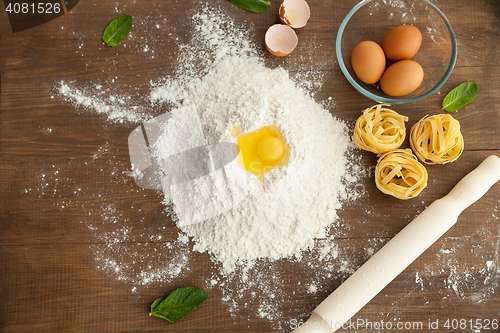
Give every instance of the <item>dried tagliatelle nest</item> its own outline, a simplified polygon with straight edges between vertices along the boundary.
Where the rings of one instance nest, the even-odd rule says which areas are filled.
[[[452,162],[459,158],[463,151],[464,147],[463,137],[460,130],[460,122],[448,114],[441,114],[433,116],[427,116],[423,118],[412,127],[410,133],[410,144],[413,150],[420,160],[428,164],[444,164]]]
[[[376,154],[385,153],[399,148],[405,139],[406,131],[405,124],[409,117],[403,116],[392,110],[387,108],[388,104],[378,104],[364,110],[363,113],[356,122],[353,135],[353,141],[358,147],[364,150],[370,151]]]
[[[404,200],[416,197],[427,185],[428,176],[427,171],[410,149],[399,149],[387,153],[381,156],[378,161],[375,171],[375,182],[378,189],[384,193]]]

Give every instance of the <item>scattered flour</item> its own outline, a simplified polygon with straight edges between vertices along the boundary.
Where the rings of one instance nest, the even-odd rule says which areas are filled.
[[[91,88],[80,88],[72,84],[61,81],[57,89],[57,93],[67,101],[85,109],[93,110],[97,113],[105,116],[112,122],[120,123],[127,122],[140,122],[151,118],[151,110],[138,105],[129,105],[133,104],[131,96],[117,96],[101,89],[101,85],[95,85]]]
[[[99,269],[120,281],[131,284],[130,290],[135,294],[139,287],[181,279],[192,267],[193,256],[192,249],[209,252],[216,264],[204,277],[205,288],[220,291],[231,315],[239,318],[240,309],[254,308],[256,317],[268,319],[276,330],[287,328],[286,317],[302,316],[314,308],[290,309],[284,306],[299,298],[313,300],[310,304],[317,304],[333,286],[339,285],[362,264],[354,258],[368,259],[383,245],[384,239],[375,239],[354,253],[342,240],[329,236],[328,227],[334,225],[338,234],[342,234],[342,228],[350,228],[339,223],[336,214],[342,202],[356,199],[362,189],[352,186],[366,170],[359,170],[355,165],[346,171],[348,141],[345,124],[334,118],[324,109],[335,105],[331,97],[321,105],[313,100],[315,90],[321,89],[322,73],[302,69],[292,75],[282,68],[271,69],[264,66],[262,55],[251,41],[248,23],[237,24],[211,4],[191,15],[193,37],[188,44],[177,43],[179,60],[174,74],[151,84],[150,94],[144,99],[119,94],[100,85],[89,84],[84,87],[71,82],[58,82],[56,93],[76,106],[95,111],[113,122],[141,122],[155,116],[155,107],[172,108],[195,104],[198,109],[205,137],[212,142],[221,141],[231,126],[240,124],[246,133],[269,123],[278,126],[294,152],[287,168],[269,173],[262,184],[249,177],[251,195],[242,203],[223,215],[169,234],[159,227],[145,233],[137,222],[124,218],[123,209],[114,205],[114,193],[93,195],[98,203],[90,204],[89,216],[82,221],[96,241],[91,247]],[[448,238],[432,263],[411,277],[416,289],[439,288],[444,301],[469,299],[475,303],[483,303],[500,285],[499,241],[478,247],[469,238],[454,239]],[[53,183],[61,182],[62,176],[56,171],[39,175],[40,186],[36,195],[52,195],[56,200],[63,192],[60,186],[51,194]],[[90,167],[107,158],[111,164],[117,151],[107,145],[92,154],[83,167],[93,171]],[[452,257],[463,246],[470,247],[472,262],[455,262]],[[282,285],[290,283],[290,269],[301,276],[294,291],[283,291]],[[145,40],[137,48],[137,52],[146,53],[153,58],[154,44]],[[445,276],[440,286],[430,286],[426,276],[441,273]],[[71,191],[76,196],[92,189],[72,185]],[[116,172],[110,181],[123,181],[117,162]],[[61,209],[71,206],[71,202],[58,200]],[[129,197],[142,194],[133,185]],[[227,236],[235,233],[247,235],[237,240]],[[290,201],[283,201],[283,191],[290,191]],[[318,138],[316,131],[324,134],[328,139]],[[297,240],[300,233],[307,235],[305,239]],[[312,160],[318,161],[323,168],[313,164]],[[335,141],[337,147],[328,147]],[[254,210],[257,204],[263,210]],[[25,189],[27,194],[35,189]]]
[[[130,290],[137,294],[141,287],[167,283],[191,276],[194,256],[193,249],[210,253],[215,267],[204,276],[205,288],[219,290],[232,316],[237,316],[241,309],[253,308],[256,317],[268,319],[273,327],[280,330],[287,325],[286,316],[302,316],[304,309],[291,310],[282,306],[298,298],[317,297],[320,292],[331,288],[332,278],[338,285],[359,265],[350,261],[352,253],[344,250],[328,231],[333,226],[341,235],[343,226],[336,215],[343,201],[351,201],[360,196],[363,189],[353,185],[367,174],[356,162],[349,163],[347,153],[351,146],[347,125],[332,117],[327,109],[334,107],[335,101],[331,97],[319,104],[314,99],[315,92],[321,89],[324,72],[316,66],[318,45],[309,40],[307,50],[295,59],[301,64],[291,73],[280,67],[272,69],[264,65],[264,55],[252,40],[250,22],[235,22],[221,9],[213,5],[201,5],[180,30],[193,32],[191,40],[184,44],[170,32],[166,35],[177,45],[177,61],[173,74],[151,83],[150,95],[145,98],[120,92],[116,88],[120,77],[110,76],[108,84],[82,83],[66,80],[57,82],[55,94],[79,108],[95,112],[114,123],[140,123],[157,116],[160,110],[171,110],[187,105],[195,105],[198,111],[204,135],[210,143],[222,141],[231,125],[240,125],[246,133],[266,125],[277,125],[292,150],[289,166],[266,174],[263,184],[248,173],[250,196],[225,214],[200,223],[172,230],[172,225],[144,229],[148,222],[125,219],[124,208],[115,206],[115,193],[103,187],[101,193],[91,195],[99,201],[87,204],[88,216],[81,221],[93,236],[92,250],[98,269],[121,282],[131,284]],[[109,142],[90,155],[84,167],[92,172],[99,172],[98,163],[117,164],[116,169],[110,177],[113,182],[124,182],[122,189],[131,197],[145,195],[135,186],[129,186],[133,181],[115,160],[119,153]],[[135,48],[133,52],[154,54],[153,44],[134,34],[123,45],[124,50]],[[289,283],[289,269],[304,277],[295,291],[282,291],[281,285]],[[76,46],[85,60],[84,42]],[[290,58],[280,63],[284,68],[294,61]],[[89,59],[85,67],[99,66]],[[167,209],[172,209],[166,194]],[[84,193],[93,189],[82,187]]]
[[[447,237],[442,239],[442,244],[434,260],[424,265],[425,269],[420,272],[416,272],[415,282],[423,292],[429,288],[437,288],[442,296],[443,300],[456,301],[469,300],[476,304],[480,304],[484,302],[495,293],[495,289],[500,285],[500,234],[496,234],[487,228],[483,227],[478,229],[474,235],[462,237]],[[422,278],[426,276],[435,276],[439,274],[446,276],[440,285],[431,285]],[[465,253],[470,252],[466,260],[457,260],[457,253]],[[493,218],[498,224],[498,218],[493,213]],[[478,239],[482,239],[480,244],[476,244]],[[486,239],[492,239],[492,241],[483,241]]]
[[[308,292],[312,294],[316,293],[318,291],[318,287],[316,285],[312,284],[310,284],[308,288]]]
[[[424,286],[422,277],[420,276],[418,272],[416,272],[415,279],[415,283],[419,284],[422,290],[424,290]]]

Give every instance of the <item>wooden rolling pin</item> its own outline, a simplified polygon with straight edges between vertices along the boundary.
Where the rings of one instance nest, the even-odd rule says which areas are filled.
[[[375,254],[316,308],[309,319],[302,325],[295,329],[292,333],[331,333],[340,329],[342,324],[347,322],[364,306],[427,249],[455,224],[460,213],[484,195],[500,178],[500,158],[494,155],[487,158],[474,170],[467,175],[444,197],[435,201]]]

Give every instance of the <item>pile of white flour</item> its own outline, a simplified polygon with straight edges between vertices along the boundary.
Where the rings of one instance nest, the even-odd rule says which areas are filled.
[[[340,235],[349,227],[336,218],[343,201],[350,201],[363,193],[363,186],[353,186],[369,172],[352,161],[351,144],[345,124],[329,114],[334,104],[331,97],[319,104],[313,98],[316,92],[320,91],[325,73],[316,69],[318,48],[314,40],[303,40],[301,51],[284,58],[274,58],[251,40],[262,41],[263,37],[252,32],[251,22],[235,21],[224,9],[212,4],[202,4],[189,13],[182,26],[168,27],[163,36],[177,48],[175,69],[151,84],[149,95],[139,94],[128,95],[123,91],[133,91],[137,88],[121,89],[123,78],[117,76],[106,81],[75,82],[67,78],[56,83],[54,94],[84,111],[91,111],[104,117],[111,123],[140,124],[165,112],[188,106],[196,106],[204,138],[210,143],[216,143],[227,137],[229,128],[240,125],[245,133],[269,125],[277,126],[291,149],[289,165],[266,174],[261,184],[252,174],[242,171],[248,186],[248,196],[223,214],[197,224],[186,226],[152,225],[146,214],[129,217],[129,208],[116,205],[116,196],[125,193],[132,199],[150,193],[131,183],[129,163],[118,163],[119,149],[106,141],[84,166],[84,170],[100,180],[103,163],[115,166],[111,181],[123,182],[122,186],[103,187],[97,182],[79,185],[83,192],[100,199],[94,204],[85,204],[90,215],[81,220],[93,236],[92,249],[98,269],[126,285],[137,296],[142,288],[173,283],[185,279],[222,295],[221,299],[228,307],[230,315],[250,322],[257,318],[267,318],[274,328],[281,330],[288,325],[286,319],[304,315],[304,310],[287,306],[294,298],[320,301],[319,296],[331,288],[332,282],[339,283],[357,268],[357,263],[351,260],[353,250],[331,234]],[[150,40],[150,52],[160,55],[161,43],[155,44],[158,22],[135,20]],[[209,253],[216,265],[200,274],[193,249]],[[280,286],[290,282],[290,270],[302,277],[295,288],[281,290]],[[165,190],[165,204],[170,213],[175,213],[170,196]],[[193,36],[184,44],[174,37],[177,32]],[[155,205],[145,202],[140,209],[146,212]],[[280,63],[283,68],[270,69],[265,64]],[[371,253],[382,244],[369,242]],[[85,53],[86,65],[94,66],[94,62]],[[139,41],[143,38],[137,33],[131,40]],[[323,59],[322,66],[333,60]],[[251,311],[255,316],[248,316],[245,311]],[[295,68],[291,73],[285,68]]]
[[[140,303],[144,301],[144,289],[167,289],[174,285],[197,284],[225,303],[236,327],[250,326],[260,319],[267,319],[274,330],[281,332],[290,329],[290,318],[305,318],[331,291],[333,286],[339,285],[389,240],[384,229],[374,238],[352,240],[347,232],[353,226],[336,218],[344,198],[348,202],[363,194],[364,177],[373,177],[373,169],[365,169],[351,160],[360,154],[346,154],[350,145],[344,124],[330,116],[326,109],[333,109],[334,102],[331,97],[321,105],[311,99],[321,89],[324,72],[315,71],[319,52],[314,38],[305,38],[292,56],[276,59],[263,51],[262,36],[252,33],[251,22],[236,21],[217,5],[211,3],[194,8],[179,25],[172,25],[152,7],[150,16],[134,19],[138,29],[123,42],[129,44],[119,52],[127,59],[126,51],[132,49],[152,61],[160,58],[167,42],[177,46],[175,71],[152,85],[148,95],[136,86],[123,84],[130,76],[119,76],[119,67],[109,66],[108,59],[95,59],[94,36],[83,38],[77,51],[89,70],[113,69],[106,78],[76,82],[69,78],[57,82],[53,94],[71,103],[82,112],[90,111],[105,117],[111,124],[124,123],[131,128],[164,112],[188,105],[196,105],[202,125],[203,136],[213,143],[223,139],[231,126],[240,125],[246,133],[266,125],[276,125],[292,148],[289,166],[266,174],[264,183],[258,182],[253,175],[244,173],[248,183],[249,197],[226,213],[199,224],[177,228],[167,219],[151,220],[151,213],[161,209],[157,197],[132,182],[129,160],[122,158],[122,144],[102,139],[98,147],[89,153],[88,160],[70,161],[65,169],[43,162],[36,177],[38,186],[24,190],[32,199],[48,198],[62,210],[87,211],[80,221],[91,234],[90,249],[94,256],[96,269],[113,278]],[[473,236],[443,238],[428,264],[409,278],[403,297],[393,300],[387,313],[375,314],[393,322],[399,320],[409,306],[428,307],[429,311],[453,306],[459,302],[470,302],[474,308],[489,309],[500,282],[500,243],[498,239],[498,206],[491,209],[491,217],[481,223]],[[359,210],[362,225],[391,217],[365,203]],[[192,248],[210,253],[217,265],[199,261],[204,256],[193,252]],[[264,66],[264,61],[297,70],[271,69]],[[86,175],[86,182],[77,183],[74,179],[75,170]],[[471,253],[466,261],[456,262],[456,252]],[[232,319],[225,316],[213,326],[230,325]],[[427,299],[429,293],[439,293],[441,301]],[[41,134],[54,135],[51,127],[42,127]],[[191,35],[191,40],[184,44],[176,36]],[[130,199],[130,204],[116,200],[117,196]],[[133,3],[119,5],[125,13]],[[71,200],[85,194],[91,200]],[[404,217],[410,222],[414,215],[407,212]],[[443,275],[441,283],[429,278]],[[333,60],[321,59],[322,66]],[[258,47],[251,39],[261,40]],[[131,208],[141,213],[130,214]],[[167,194],[164,203],[171,202]]]
[[[270,69],[265,66],[242,29],[233,26],[227,29],[227,20],[209,10],[202,10],[193,20],[196,24],[194,41],[182,48],[184,55],[176,78],[166,78],[165,82],[152,90],[151,101],[159,103],[167,103],[172,106],[193,105],[197,108],[205,136],[209,142],[218,142],[228,136],[228,131],[234,126],[241,126],[244,132],[250,132],[267,125],[273,125],[279,128],[291,150],[290,159],[287,166],[266,174],[262,183],[253,175],[248,172],[249,196],[227,212],[203,222],[180,228],[195,241],[194,250],[210,252],[222,264],[226,271],[233,271],[236,264],[264,257],[274,259],[293,256],[300,257],[301,251],[314,246],[314,238],[324,238],[326,230],[337,218],[336,212],[347,197],[345,179],[354,180],[346,171],[347,161],[346,154],[351,145],[346,125],[317,103],[289,77],[289,73],[284,68]],[[192,63],[191,55],[200,56],[199,50],[215,50],[205,73],[197,76],[188,70]],[[169,203],[168,194],[165,201]]]

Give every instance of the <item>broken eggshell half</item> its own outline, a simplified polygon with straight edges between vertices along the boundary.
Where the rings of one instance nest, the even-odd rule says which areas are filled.
[[[284,0],[281,5],[279,9],[279,15],[280,19],[284,24],[288,25],[293,28],[301,28],[305,26],[307,22],[310,17],[310,8],[305,0]]]
[[[265,41],[266,47],[271,54],[281,57],[289,55],[296,47],[298,43],[298,38],[295,32],[290,26],[282,24],[275,24],[268,29],[265,35]]]

